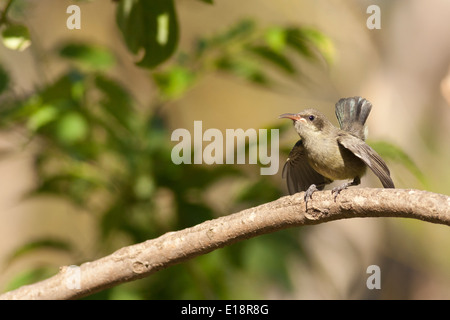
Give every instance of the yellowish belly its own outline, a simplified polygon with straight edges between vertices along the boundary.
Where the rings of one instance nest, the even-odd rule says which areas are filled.
[[[337,142],[335,146],[327,146],[330,148],[325,152],[320,152],[321,147],[317,150],[318,152],[308,154],[308,162],[313,169],[325,177],[332,180],[339,180],[352,179],[356,177],[360,177],[365,174],[366,168],[365,163],[348,150],[343,147],[339,147]]]

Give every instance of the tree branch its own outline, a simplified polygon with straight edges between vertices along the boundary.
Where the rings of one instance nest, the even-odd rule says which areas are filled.
[[[62,267],[58,274],[46,280],[11,291],[0,295],[0,299],[72,299],[81,298],[119,284],[148,276],[162,269],[242,240],[294,226],[313,225],[334,220],[362,217],[396,217],[411,218],[450,226],[450,197],[425,191],[398,189],[378,189],[361,188],[344,190],[335,203],[329,191],[316,192],[309,204],[308,212],[305,212],[304,193],[287,196],[271,202],[233,214],[204,222],[198,225],[178,231],[166,233],[158,238],[120,249],[110,255],[92,262],[83,263],[79,268],[79,287],[68,285],[73,273],[72,267]]]

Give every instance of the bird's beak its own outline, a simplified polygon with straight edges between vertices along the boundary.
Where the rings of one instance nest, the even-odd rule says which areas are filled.
[[[281,115],[280,114],[279,118],[287,118],[295,121],[299,121],[301,118],[298,114],[286,113]]]

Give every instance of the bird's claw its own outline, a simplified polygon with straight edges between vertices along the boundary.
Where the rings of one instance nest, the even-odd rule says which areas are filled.
[[[336,202],[336,199],[339,194],[342,190],[346,189],[348,187],[345,185],[342,186],[334,187],[331,192],[332,194],[336,194],[334,196],[334,202]]]
[[[359,177],[355,177],[353,181],[351,182],[346,183],[340,186],[334,187],[331,192],[332,194],[335,193],[334,200],[335,203],[336,201],[336,199],[338,195],[339,195],[342,190],[346,189],[351,186],[354,186],[360,184],[360,179]]]
[[[312,184],[305,192],[304,198],[305,204],[305,211],[307,211],[308,207],[308,199],[312,199],[312,196],[315,191],[318,191],[317,186],[314,184]]]

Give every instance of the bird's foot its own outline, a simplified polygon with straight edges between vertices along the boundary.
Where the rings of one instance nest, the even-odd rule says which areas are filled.
[[[307,211],[308,207],[308,200],[313,198],[312,197],[312,196],[315,191],[319,191],[319,190],[315,184],[312,184],[305,192],[304,198],[305,204],[305,211]]]
[[[342,186],[334,187],[331,192],[332,194],[336,194],[334,196],[334,200],[336,203],[336,199],[340,192],[345,189],[349,187],[351,184],[349,183],[345,183],[347,184],[340,185]]]
[[[352,186],[360,184],[360,179],[359,177],[355,177],[353,181],[349,182],[346,183],[340,186],[334,187],[331,192],[333,195],[335,192],[334,198],[335,203],[336,201],[336,199],[339,194],[342,190],[346,189],[350,186]]]

